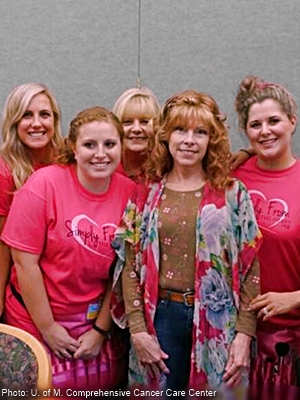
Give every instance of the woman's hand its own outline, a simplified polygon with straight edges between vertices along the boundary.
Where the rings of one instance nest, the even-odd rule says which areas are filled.
[[[232,154],[230,162],[231,164],[231,170],[235,170],[235,169],[246,161],[250,158],[252,154],[251,151],[253,149],[249,149],[245,150],[240,150],[233,154]]]
[[[300,306],[300,291],[293,292],[285,292],[281,293],[275,292],[269,292],[262,295],[258,295],[252,301],[249,306],[249,310],[254,311],[258,311],[257,317],[265,321],[274,316],[279,314],[283,314],[287,313]]]
[[[44,340],[48,345],[52,351],[57,357],[71,359],[73,354],[79,347],[79,342],[73,338],[69,335],[66,329],[59,324],[54,321],[45,331],[41,332]]]
[[[12,253],[17,273],[20,291],[28,311],[32,319],[42,336],[44,340],[48,345],[52,351],[57,357],[71,359],[73,354],[79,346],[79,343],[69,335],[67,330],[54,320],[53,313],[49,301],[42,273],[39,264],[40,255],[28,253],[17,249],[12,248]]]
[[[145,366],[151,378],[159,379],[162,372],[168,374],[169,370],[164,361],[169,356],[161,349],[156,337],[150,335],[146,332],[139,332],[130,335],[139,360],[141,364]]]
[[[230,347],[229,356],[224,375],[223,380],[227,386],[232,387],[238,386],[241,381],[241,375],[244,371],[250,367],[250,346],[252,337],[245,334],[238,332],[235,337]]]
[[[77,359],[91,359],[97,357],[101,350],[105,337],[97,332],[93,329],[90,329],[78,338],[79,346],[79,347],[74,354],[74,358]]]

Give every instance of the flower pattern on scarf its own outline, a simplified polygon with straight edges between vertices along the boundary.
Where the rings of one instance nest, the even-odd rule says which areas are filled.
[[[203,195],[199,200],[199,206],[196,224],[195,295],[193,327],[193,342],[191,356],[190,386],[199,387],[208,383],[215,388],[220,387],[228,358],[229,347],[235,336],[235,326],[239,302],[240,289],[259,248],[261,241],[261,234],[257,225],[250,197],[244,185],[236,179],[230,188],[221,193],[214,190],[208,183],[204,186]],[[135,207],[135,213],[131,213],[131,205],[125,215],[122,226],[115,232],[115,243],[128,241],[136,246],[136,268],[140,277],[140,285],[144,298],[145,319],[149,334],[155,335],[154,319],[158,297],[159,269],[159,259],[158,214],[165,183],[165,178],[161,182],[153,184],[146,203],[142,208],[141,205]],[[116,249],[118,260],[114,273],[112,301],[112,315],[115,322],[124,328],[126,319],[120,310],[124,309],[121,296],[118,291],[120,276],[124,264],[125,254],[125,243]],[[130,352],[130,369],[134,369],[134,381],[148,383],[148,377],[135,358],[134,352]],[[134,214],[138,222],[130,221]]]
[[[214,338],[210,340],[206,340],[204,344],[198,343],[196,347],[196,353],[200,354],[202,360],[201,365],[201,369],[207,371],[208,383],[213,386],[218,386],[222,383],[222,379],[224,371],[224,364],[226,364],[228,357],[228,353],[223,341],[217,338]]]
[[[199,248],[203,261],[210,261],[211,253],[216,255],[221,254],[222,243],[222,239],[226,233],[223,228],[226,227],[226,223],[227,213],[226,206],[219,209],[213,204],[208,204],[203,207],[201,214],[201,228],[205,233],[200,241]]]
[[[212,268],[206,271],[206,275],[202,278],[201,287],[201,291],[202,307],[205,308],[207,321],[214,327],[218,329],[224,329],[230,322],[231,316],[235,311],[234,303],[231,291],[226,282],[221,276],[219,272]]]

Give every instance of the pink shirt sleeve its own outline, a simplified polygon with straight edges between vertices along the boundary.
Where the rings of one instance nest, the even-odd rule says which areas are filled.
[[[46,233],[46,225],[47,223],[45,211],[46,203],[43,194],[43,189],[44,185],[35,180],[33,181],[30,180],[20,189],[15,193],[7,220],[1,235],[1,239],[8,245],[13,248],[35,254],[41,254],[44,244]]]
[[[15,189],[13,180],[11,172],[8,166],[4,161],[4,160],[0,158],[0,216],[7,216],[9,211],[13,196],[13,193]]]

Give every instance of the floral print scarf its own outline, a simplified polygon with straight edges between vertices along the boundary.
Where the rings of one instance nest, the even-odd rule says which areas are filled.
[[[203,195],[199,205],[196,224],[195,295],[193,326],[193,342],[191,358],[190,386],[199,387],[208,384],[212,387],[220,387],[228,357],[229,347],[235,336],[235,326],[239,305],[239,297],[241,286],[257,253],[261,240],[261,234],[257,225],[250,197],[244,185],[236,179],[229,188],[222,192],[217,192],[207,183],[204,188]],[[155,335],[154,319],[158,298],[159,262],[158,211],[166,179],[153,185],[145,205],[129,203],[121,226],[116,232],[114,246],[119,257],[114,274],[114,286],[112,300],[112,313],[114,321],[125,328],[126,320],[119,281],[125,258],[125,241],[136,246],[136,271],[140,279],[141,288],[144,298],[145,317],[149,333]],[[140,383],[148,383],[145,372],[138,363],[132,347],[130,358],[130,373],[133,380]]]

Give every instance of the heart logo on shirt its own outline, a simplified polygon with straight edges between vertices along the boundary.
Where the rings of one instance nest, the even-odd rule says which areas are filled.
[[[85,214],[80,214],[72,219],[69,230],[70,230],[70,235],[72,235],[77,242],[83,247],[95,254],[100,255],[106,258],[111,258],[111,253],[114,251],[111,247],[111,242],[115,231],[117,227],[115,224],[109,223],[104,224],[100,226],[93,220]]]
[[[289,214],[289,208],[287,204],[284,200],[277,198],[268,199],[263,193],[257,190],[249,190],[254,208],[257,221],[262,227],[271,228],[276,226],[282,222]]]

